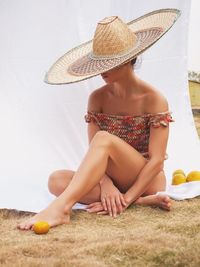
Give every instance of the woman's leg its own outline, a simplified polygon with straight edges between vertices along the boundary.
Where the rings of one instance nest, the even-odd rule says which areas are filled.
[[[49,192],[58,197],[61,193],[62,194],[69,185],[72,179],[75,174],[75,172],[71,170],[57,170],[59,171],[55,171],[50,175],[48,183]],[[86,204],[90,204],[96,202],[101,201],[100,196],[100,186],[98,183],[89,193],[82,197],[79,201],[79,203]]]
[[[161,171],[152,181],[147,189],[141,197],[137,199],[136,204],[143,205],[157,206],[162,208],[166,210],[170,210],[171,206],[170,198],[168,196],[164,195],[155,195],[156,193],[161,191],[165,191],[166,187],[166,177],[164,173],[164,171]]]
[[[93,138],[87,153],[69,185],[61,195],[56,199],[44,210],[27,221],[19,225],[19,229],[30,229],[36,220],[44,220],[49,222],[50,226],[54,226],[69,222],[70,217],[70,213],[72,206],[93,189],[98,184],[105,172],[111,171],[112,173],[113,182],[119,185],[119,188],[128,189],[135,181],[139,173],[147,162],[140,153],[118,137],[103,131],[99,131]]]
[[[135,203],[135,204],[140,205],[153,206],[157,206],[166,210],[170,210],[171,203],[170,205],[169,201],[169,198],[163,195],[154,195],[159,191],[165,191],[166,183],[166,179],[165,175],[163,171],[161,171],[153,180],[150,185],[146,191]],[[70,183],[75,173],[74,171],[68,170],[59,170],[54,172],[50,175],[48,184],[49,190],[52,194],[58,197],[58,196],[64,192],[66,188]],[[99,184],[97,184],[94,188],[79,200],[79,203],[86,204],[90,204],[95,202],[99,202],[101,201],[100,196],[101,194],[100,189],[101,191]]]

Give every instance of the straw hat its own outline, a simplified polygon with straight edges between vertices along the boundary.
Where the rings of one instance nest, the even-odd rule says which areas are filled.
[[[162,10],[157,10],[140,17],[126,24],[117,16],[107,17],[100,21],[97,25],[93,40],[91,40],[69,51],[56,61],[46,74],[45,81],[50,84],[64,84],[77,82],[95,76],[112,69],[131,60],[143,52],[161,38],[173,25],[179,16],[180,15],[180,11],[176,9],[160,9]]]

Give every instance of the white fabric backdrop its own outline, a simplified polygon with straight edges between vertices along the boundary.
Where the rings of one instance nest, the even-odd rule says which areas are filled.
[[[52,198],[47,189],[47,182],[49,174],[56,169],[76,169],[87,148],[87,126],[84,121],[84,117],[87,107],[87,98],[91,91],[103,84],[102,80],[98,77],[72,85],[53,86],[43,83],[45,73],[56,59],[73,47],[92,38],[97,22],[106,16],[118,15],[127,22],[139,16],[156,9],[169,7],[181,9],[182,15],[170,32],[144,54],[141,68],[137,72],[140,77],[150,82],[165,94],[168,100],[176,122],[172,124],[168,149],[169,158],[166,162],[166,170],[170,181],[173,169],[182,168],[187,172],[193,169],[198,169],[200,161],[198,156],[199,150],[199,143],[191,111],[187,85],[187,37],[190,1],[186,0],[153,0],[149,1],[143,0],[138,1],[124,0],[42,0],[20,0],[16,1],[6,0],[0,0],[0,140],[0,208],[13,208],[23,210],[38,211],[46,206]]]

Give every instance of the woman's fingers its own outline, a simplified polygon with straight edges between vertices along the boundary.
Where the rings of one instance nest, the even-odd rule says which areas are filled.
[[[127,205],[127,204],[122,194],[120,194],[120,198],[121,202],[124,206],[125,208]]]
[[[120,197],[117,197],[116,199],[116,203],[119,214],[121,214],[123,210]]]
[[[108,214],[113,217],[116,217],[118,213],[122,213],[127,204],[122,194],[119,194],[119,195],[111,197],[110,196],[106,197],[102,197],[101,202],[95,202],[90,204],[86,206],[86,210],[90,213],[105,214],[105,215]]]
[[[102,211],[102,208],[98,207],[90,209],[88,209],[87,212],[92,213],[96,213]]]
[[[101,202],[99,202],[94,205],[86,208],[86,210],[90,213],[92,213],[102,211],[104,210],[102,205]]]
[[[108,196],[106,199],[107,209],[110,216],[112,216],[112,211],[110,199]]]
[[[117,210],[116,205],[115,198],[112,198],[111,201],[112,212],[112,216],[115,217],[117,216]]]
[[[123,206],[127,206],[127,205],[123,197],[123,195],[118,194],[120,195],[110,198],[112,197],[109,197],[105,198],[105,202],[107,206],[107,210],[110,216],[112,216],[116,217],[117,215],[117,213],[121,213],[123,210]],[[105,211],[105,208],[104,209]]]
[[[108,215],[108,211],[101,211],[96,213],[99,215]]]
[[[94,202],[86,206],[86,209],[91,208],[99,204],[101,204],[101,202]]]
[[[107,211],[107,209],[106,200],[104,196],[101,201],[102,204],[105,211]]]

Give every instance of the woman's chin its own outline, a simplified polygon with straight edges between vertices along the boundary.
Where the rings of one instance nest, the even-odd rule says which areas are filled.
[[[112,84],[112,82],[107,78],[102,78],[106,84]]]

